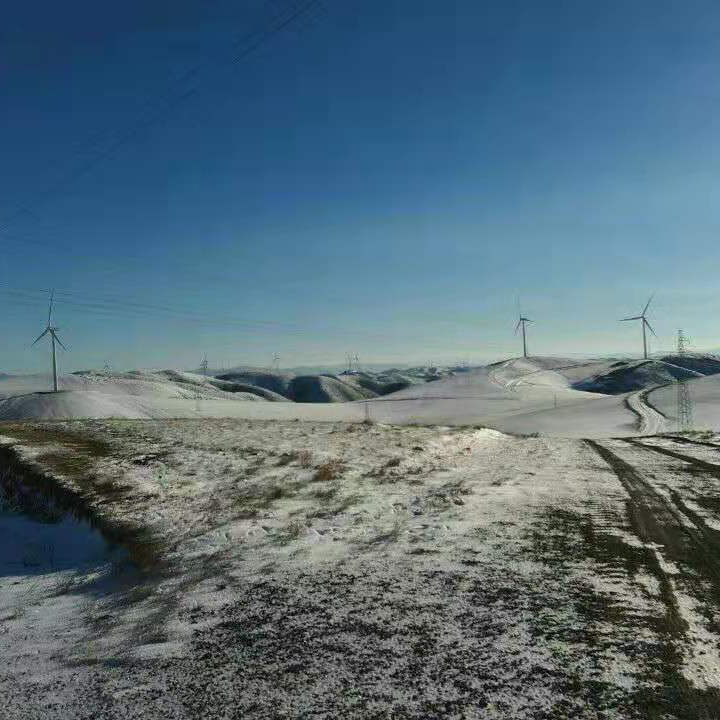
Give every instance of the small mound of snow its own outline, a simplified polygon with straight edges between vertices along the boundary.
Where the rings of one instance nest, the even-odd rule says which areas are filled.
[[[42,420],[76,418],[149,418],[150,414],[138,403],[131,402],[131,398],[124,398],[97,392],[69,391],[61,391],[56,393],[43,392],[9,398],[0,403],[0,420]]]

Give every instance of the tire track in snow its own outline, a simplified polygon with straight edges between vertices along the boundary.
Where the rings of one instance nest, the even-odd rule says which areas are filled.
[[[651,391],[644,389],[630,394],[625,397],[625,403],[629,410],[634,413],[638,420],[638,429],[643,434],[653,435],[662,433],[667,431],[667,418],[648,402],[647,395]]]
[[[694,456],[672,450],[666,447],[662,447],[658,445],[650,445],[634,438],[623,438],[622,441],[633,446],[652,452],[665,455],[690,464],[714,475],[720,478],[720,465],[708,462]]]
[[[716,450],[720,450],[720,444],[704,441],[694,439],[678,435],[660,435],[663,439],[682,444],[708,447]]]
[[[653,487],[651,483],[644,479],[635,468],[603,444],[593,440],[584,441],[608,464],[630,496],[631,503],[629,509],[631,523],[638,535],[644,542],[660,544],[681,554],[685,552],[688,537],[700,552],[707,557],[709,567],[720,584],[720,559],[716,559],[707,549],[703,540],[696,532],[691,530],[683,523],[680,511],[669,503],[666,498]]]
[[[666,703],[683,708],[682,718],[700,719],[715,717],[713,708],[720,707],[720,690],[717,686],[717,661],[718,629],[714,620],[707,621],[716,615],[720,606],[720,534],[710,531],[699,518],[674,496],[672,502],[655,488],[649,479],[604,443],[591,440],[584,441],[607,463],[629,495],[627,513],[631,528],[643,545],[646,555],[646,567],[658,580],[665,613],[661,627],[664,636],[663,665],[664,685],[672,690],[672,697],[665,696],[656,710],[667,710]],[[652,713],[647,717],[661,717],[666,715]]]

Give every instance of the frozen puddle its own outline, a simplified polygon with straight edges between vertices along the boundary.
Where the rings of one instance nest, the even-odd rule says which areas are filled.
[[[0,577],[32,575],[68,571],[89,571],[96,567],[110,563],[117,564],[126,560],[127,554],[120,546],[109,543],[98,529],[94,528],[87,519],[82,519],[70,508],[62,508],[50,497],[45,497],[20,482],[3,477],[0,482]]]

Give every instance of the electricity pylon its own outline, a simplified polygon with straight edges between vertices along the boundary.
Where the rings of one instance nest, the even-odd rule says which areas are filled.
[[[682,329],[678,329],[677,349],[677,353],[680,355],[685,355],[688,349],[689,339],[684,333]]]
[[[677,384],[677,419],[678,431],[687,431],[692,430],[694,425],[693,414],[693,405],[690,390],[687,379],[678,379]],[[677,351],[677,355],[685,355],[687,351],[688,339],[682,330],[678,330]]]

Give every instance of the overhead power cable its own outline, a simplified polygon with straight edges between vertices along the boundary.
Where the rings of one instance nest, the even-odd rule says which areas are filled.
[[[30,203],[24,203],[0,221],[0,233],[5,234],[12,221],[25,214],[34,215],[35,209],[58,195],[119,151],[124,146],[136,140],[144,132],[167,118],[172,112],[198,92],[198,85],[177,91],[164,99],[163,104],[159,109],[141,118],[123,131],[102,151],[73,169],[57,182],[34,196]],[[240,63],[267,42],[320,5],[319,0],[306,0],[291,6],[289,12],[271,19],[263,26],[252,31],[234,43],[230,53],[224,57],[214,57],[196,65],[188,70],[175,82],[175,86],[184,86],[200,74],[203,69],[209,65],[236,65]]]
[[[82,314],[92,317],[111,319],[140,320],[154,317],[191,324],[197,327],[241,328],[246,330],[265,331],[280,331],[285,335],[297,335],[306,338],[310,333],[314,337],[340,336],[379,342],[393,342],[398,340],[397,334],[356,331],[349,327],[314,326],[282,321],[259,319],[244,319],[231,316],[208,315],[192,311],[147,303],[112,301],[99,297],[94,301],[89,294],[81,294],[82,299],[73,299],[73,293],[55,289],[55,304],[67,306]],[[36,290],[13,288],[6,286],[0,286],[0,294],[5,296],[4,304],[12,304],[24,307],[42,307],[49,290]],[[403,340],[415,340],[426,344],[427,338],[403,336]]]

